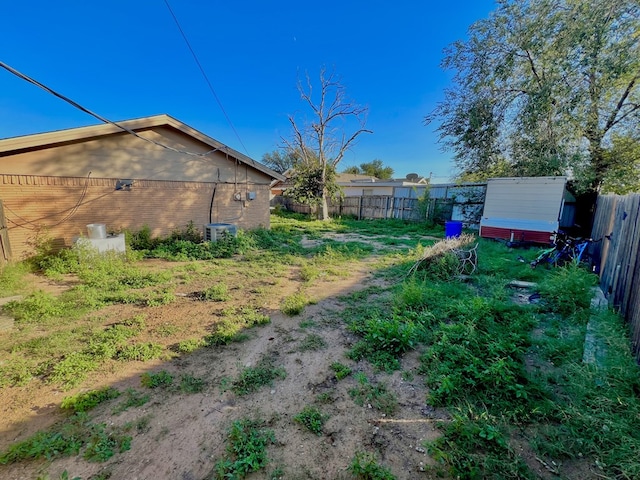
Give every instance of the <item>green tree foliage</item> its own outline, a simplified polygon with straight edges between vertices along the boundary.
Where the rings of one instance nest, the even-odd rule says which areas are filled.
[[[283,174],[294,167],[299,159],[299,156],[295,152],[276,150],[272,152],[265,153],[262,158],[262,163],[273,170],[278,173]]]
[[[288,116],[293,132],[291,139],[283,139],[286,150],[299,155],[299,162],[294,166],[292,178],[295,188],[288,194],[294,197],[319,206],[318,217],[323,220],[328,220],[328,198],[336,191],[335,174],[337,166],[349,148],[351,148],[359,135],[372,132],[365,128],[367,108],[358,105],[347,99],[344,87],[332,72],[328,76],[323,68],[320,73],[319,90],[314,90],[312,80],[307,76],[305,85],[299,82],[298,89],[302,99],[312,112],[310,121],[299,122],[292,116]]]
[[[336,181],[336,174],[335,169],[331,164],[323,168],[322,164],[318,161],[314,161],[309,163],[299,163],[292,171],[289,180],[291,185],[283,194],[302,204],[313,206],[321,210],[324,201],[329,198],[333,199],[338,198],[341,194],[341,190]]]
[[[622,195],[630,193],[636,193],[640,192],[640,139],[624,136],[613,135],[611,148],[606,153],[608,162],[610,167],[605,176],[602,188],[602,193],[613,193]]]
[[[623,137],[636,128],[640,117],[640,6],[636,0],[499,0],[497,9],[487,18],[474,23],[469,30],[467,40],[454,43],[446,51],[442,66],[454,72],[453,86],[446,91],[444,100],[426,118],[426,122],[438,121],[441,142],[454,152],[456,162],[462,175],[491,175],[496,172],[509,175],[550,175],[572,173],[585,191],[599,191],[605,182],[608,173],[620,166],[610,154],[615,134]],[[625,145],[617,141],[618,150]]]
[[[362,163],[358,166],[347,167],[342,173],[346,173],[372,176],[381,179],[392,179],[394,172],[393,167],[385,166],[384,165],[381,159],[376,159],[371,162]]]

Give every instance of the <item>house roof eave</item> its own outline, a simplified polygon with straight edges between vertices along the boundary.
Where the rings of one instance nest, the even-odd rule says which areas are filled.
[[[45,148],[58,144],[99,137],[125,132],[164,126],[172,127],[206,144],[214,149],[223,151],[239,161],[277,180],[285,180],[284,176],[272,170],[266,166],[210,137],[167,114],[152,116],[118,122],[74,128],[16,137],[0,140],[0,157],[10,155],[20,151]]]

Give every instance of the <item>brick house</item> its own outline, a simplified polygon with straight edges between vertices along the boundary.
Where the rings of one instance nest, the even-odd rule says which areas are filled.
[[[14,260],[33,254],[34,245],[43,234],[51,238],[58,247],[71,245],[73,238],[87,233],[86,224],[105,223],[108,232],[116,232],[126,229],[138,230],[147,224],[154,236],[165,235],[193,221],[199,227],[209,223],[231,223],[242,229],[269,227],[269,210],[270,182],[284,178],[260,163],[167,115],[158,115],[111,124],[83,127],[0,140],[0,200],[3,206],[8,235],[3,235],[4,242],[9,241]]]

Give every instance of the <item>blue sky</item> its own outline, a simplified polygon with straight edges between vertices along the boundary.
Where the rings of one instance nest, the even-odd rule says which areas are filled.
[[[0,33],[0,60],[105,117],[115,121],[167,113],[210,136],[258,160],[281,145],[281,137],[291,136],[287,116],[295,113],[300,120],[306,111],[298,96],[297,81],[307,73],[316,80],[322,67],[337,73],[350,99],[369,108],[367,127],[375,133],[362,136],[340,164],[339,169],[377,159],[394,168],[397,178],[411,172],[427,176],[432,172],[435,182],[447,182],[454,169],[449,152],[441,152],[433,126],[424,126],[423,118],[441,100],[452,75],[439,68],[445,46],[464,37],[470,24],[486,16],[496,7],[493,0],[460,0],[456,2],[355,0],[310,2],[241,0],[230,2],[199,0],[168,0],[235,129],[234,133],[205,81],[163,0],[63,1],[2,2],[3,27]],[[97,120],[0,68],[0,138],[9,137],[100,123]]]

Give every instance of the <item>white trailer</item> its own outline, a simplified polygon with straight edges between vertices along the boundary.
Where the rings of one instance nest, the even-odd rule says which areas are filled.
[[[530,242],[546,244],[551,243],[554,233],[558,231],[564,205],[566,177],[507,177],[488,179],[484,208],[480,225],[480,237],[502,239],[512,242]]]

